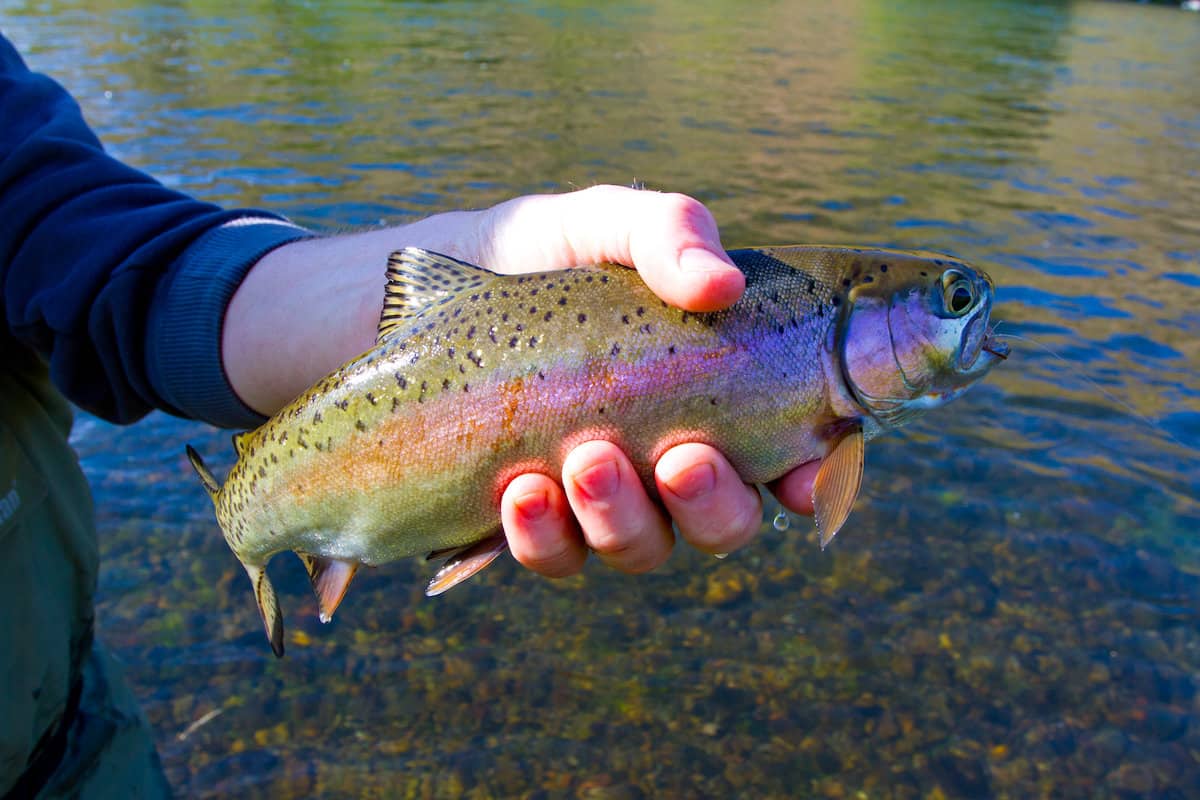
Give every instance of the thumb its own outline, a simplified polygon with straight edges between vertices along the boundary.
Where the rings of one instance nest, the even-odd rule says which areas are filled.
[[[652,290],[666,302],[690,311],[712,311],[727,307],[738,299],[745,287],[744,275],[733,265],[721,245],[715,220],[701,202],[687,196],[605,185],[560,195],[533,195],[510,200],[485,211],[480,218],[480,257],[483,264],[500,272],[527,272],[611,262],[635,267]]]

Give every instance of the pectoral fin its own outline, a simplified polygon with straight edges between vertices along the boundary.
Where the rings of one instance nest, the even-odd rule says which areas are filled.
[[[334,612],[344,597],[349,585],[359,566],[358,562],[352,562],[297,553],[305,565],[318,603],[320,620],[324,623],[330,622]]]
[[[816,522],[822,549],[834,538],[847,519],[861,487],[864,465],[865,439],[861,425],[856,425],[837,440],[823,459],[814,483],[813,500]]]
[[[452,554],[431,580],[425,592],[426,596],[436,596],[466,580],[485,568],[508,548],[507,541],[503,534],[498,534],[458,550]]]

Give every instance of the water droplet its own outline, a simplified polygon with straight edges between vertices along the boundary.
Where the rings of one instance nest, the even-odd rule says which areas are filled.
[[[781,532],[786,531],[790,525],[790,518],[786,511],[780,509],[775,516],[772,523],[775,530]]]

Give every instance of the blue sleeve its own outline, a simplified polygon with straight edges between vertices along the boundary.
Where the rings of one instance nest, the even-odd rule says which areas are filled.
[[[220,333],[226,306],[248,269],[270,249],[313,234],[273,215],[251,210],[225,210],[174,191],[106,154],[69,93],[51,79],[30,71],[10,43],[0,36],[0,351],[13,346],[29,347],[48,362],[55,385],[78,406],[114,422],[131,422],[154,408],[230,427],[256,426],[262,418],[240,402],[227,382],[220,356]]]

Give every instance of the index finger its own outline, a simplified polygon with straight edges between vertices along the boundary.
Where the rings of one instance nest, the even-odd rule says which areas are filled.
[[[483,263],[496,271],[511,272],[560,268],[610,262],[635,267],[652,290],[664,301],[689,311],[713,311],[728,307],[740,297],[745,287],[744,275],[734,266],[721,245],[716,222],[705,206],[689,196],[613,186],[598,186],[562,195],[533,195],[504,202],[483,213],[479,241]]]

